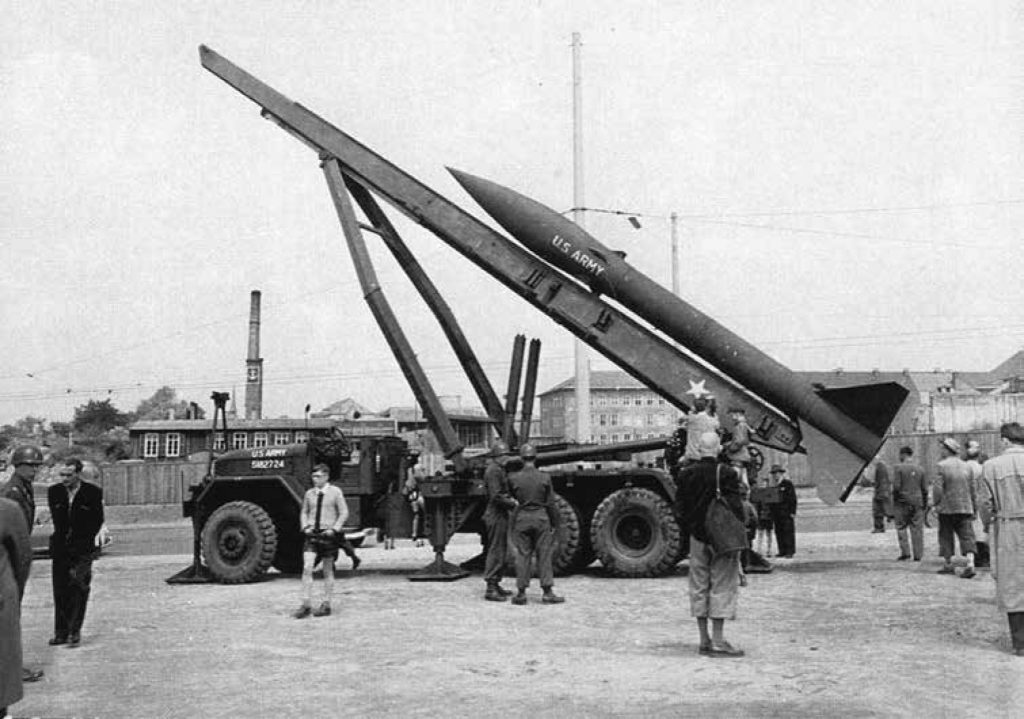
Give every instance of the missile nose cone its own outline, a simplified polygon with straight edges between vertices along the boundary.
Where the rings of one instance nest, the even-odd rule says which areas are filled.
[[[500,223],[504,225],[502,218],[506,215],[508,206],[515,197],[515,193],[508,189],[488,180],[454,168],[446,167],[456,180],[477,203]]]

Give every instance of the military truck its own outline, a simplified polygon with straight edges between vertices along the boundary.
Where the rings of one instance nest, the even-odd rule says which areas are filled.
[[[412,513],[401,491],[408,473],[419,459],[402,438],[389,436],[348,439],[338,430],[329,438],[312,438],[309,443],[228,451],[217,457],[207,478],[193,487],[183,506],[184,515],[193,519],[197,546],[210,578],[226,583],[257,581],[272,567],[287,574],[302,570],[299,516],[302,497],[312,485],[311,469],[319,461],[330,467],[330,481],[343,490],[350,511],[345,533],[355,537],[386,528],[391,537],[412,537]],[[680,537],[670,506],[675,487],[666,473],[656,469],[632,467],[620,469],[557,470],[552,472],[561,523],[554,564],[559,575],[585,568],[597,558],[613,576],[656,576],[669,571],[679,558]],[[444,547],[455,532],[482,534],[486,499],[482,478],[485,460],[477,457],[468,464],[461,479],[452,475],[422,479],[420,489],[428,503],[425,533],[433,539],[438,533]],[[591,446],[541,453],[537,462],[542,466],[586,459],[624,458],[639,450],[658,446],[660,440],[600,446]]]

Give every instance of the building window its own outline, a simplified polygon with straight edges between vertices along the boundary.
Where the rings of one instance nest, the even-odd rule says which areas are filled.
[[[619,436],[616,432],[610,435],[611,443],[617,443],[619,440]]]
[[[223,432],[217,432],[214,436],[214,440],[213,447],[214,451],[223,451],[226,447],[225,436]]]
[[[295,432],[295,443],[308,443],[309,439],[309,435],[308,431],[301,430]]]
[[[599,427],[600,426],[605,426],[607,423],[607,415],[605,414],[600,414],[598,420]]]
[[[651,395],[646,398],[646,404],[649,405],[653,405],[654,401],[654,399]]]
[[[232,434],[232,449],[245,449],[247,446],[247,433],[243,432],[236,432]]]
[[[636,396],[634,400],[634,405],[639,406],[643,405],[643,401],[640,396]]]
[[[277,446],[286,445],[290,443],[291,439],[291,433],[286,431],[282,432],[274,432],[274,445]]]
[[[181,454],[181,433],[173,432],[167,434],[165,438],[165,456],[170,457],[179,457]]]
[[[159,456],[160,435],[157,433],[147,433],[144,435],[143,450],[143,456],[147,458],[154,458]]]
[[[617,426],[619,422],[618,423],[619,418],[618,415],[613,414],[609,416],[609,424],[612,426]]]
[[[268,447],[268,434],[265,432],[256,432],[253,436],[253,447],[257,448]]]

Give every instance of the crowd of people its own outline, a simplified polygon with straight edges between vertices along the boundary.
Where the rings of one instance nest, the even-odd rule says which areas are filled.
[[[990,459],[983,454],[979,442],[970,439],[964,448],[955,438],[945,437],[939,441],[940,458],[931,474],[915,461],[913,447],[905,446],[899,449],[899,461],[890,472],[883,460],[874,461],[874,477],[867,482],[874,490],[872,506],[874,532],[884,533],[887,520],[895,521],[899,550],[898,561],[922,561],[925,529],[931,511],[937,515],[937,534],[939,553],[943,560],[939,574],[971,579],[977,576],[977,566],[990,566],[996,583],[998,605],[1008,616],[1013,652],[1024,657],[1024,428],[1018,422],[1009,422],[1000,427],[1001,454]],[[958,575],[954,563],[957,548],[965,561]]]
[[[98,554],[99,536],[104,520],[102,488],[86,479],[85,465],[77,458],[68,458],[59,465],[59,481],[48,488],[47,499],[53,525],[49,548],[52,564],[52,585],[54,612],[54,633],[48,643],[53,646],[67,645],[72,648],[79,646],[91,588],[93,561]],[[32,561],[31,533],[35,525],[36,511],[33,482],[45,458],[38,447],[28,445],[15,448],[10,460],[13,470],[11,478],[0,489],[0,634],[0,717],[7,715],[6,708],[22,698],[24,682],[38,681],[43,675],[42,670],[23,666],[20,624],[22,600]],[[89,478],[94,478],[90,467]]]
[[[675,514],[688,543],[690,612],[697,622],[700,655],[738,657],[745,653],[725,638],[725,622],[736,618],[739,591],[750,552],[771,556],[773,532],[779,560],[795,554],[796,491],[783,466],[775,464],[759,483],[751,470],[750,435],[742,409],[731,409],[733,432],[723,433],[711,402],[701,398],[665,450],[667,465],[676,483]],[[885,532],[887,522],[895,521],[901,561],[923,559],[923,532],[929,510],[938,514],[939,574],[956,575],[953,559],[957,545],[966,562],[958,577],[975,578],[979,555],[990,556],[998,606],[1007,614],[1013,653],[1024,657],[1024,427],[1013,421],[1000,427],[1001,454],[987,459],[973,440],[963,449],[953,437],[940,440],[941,458],[931,475],[915,461],[911,446],[899,449],[899,462],[890,469],[880,458],[873,463],[873,532]],[[505,443],[495,442],[484,475],[488,499],[483,519],[487,530],[484,600],[524,605],[535,566],[545,605],[566,601],[554,592],[553,555],[561,521],[550,476],[536,467],[536,447],[523,444],[516,460]],[[50,485],[46,496],[55,528],[50,540],[54,618],[52,645],[79,646],[89,598],[93,565],[104,516],[102,492],[79,459],[69,458],[59,465],[60,482]],[[21,602],[32,558],[29,536],[35,524],[34,478],[44,458],[38,447],[21,446],[11,456],[13,475],[0,491],[0,716],[22,697],[22,682],[39,680],[43,671],[22,666]],[[341,490],[330,483],[328,466],[319,464],[312,471],[313,486],[304,497],[299,521],[304,535],[302,599],[296,618],[330,615],[335,562],[340,548],[350,554],[355,569],[359,562],[342,531],[349,512]],[[723,502],[746,533],[745,549],[716,552],[706,521],[711,503]],[[516,593],[500,587],[510,554],[515,565]],[[323,599],[313,602],[313,568],[323,563]],[[975,523],[980,519],[983,541],[976,539]]]

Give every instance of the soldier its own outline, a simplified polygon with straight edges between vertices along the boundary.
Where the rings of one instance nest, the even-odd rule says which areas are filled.
[[[497,440],[492,447],[490,460],[485,468],[484,479],[488,497],[488,503],[483,517],[487,531],[487,551],[484,572],[484,579],[486,586],[485,599],[491,601],[504,601],[513,593],[500,587],[503,569],[508,553],[508,534],[509,514],[516,506],[516,501],[511,497],[507,477],[504,466],[509,454],[509,447],[503,440]]]
[[[104,522],[103,495],[99,486],[81,480],[83,464],[78,458],[68,458],[60,468],[60,482],[51,486],[48,491],[48,503],[53,521],[54,531],[50,539],[50,551],[52,559],[52,582],[54,601],[55,634],[48,644],[76,646],[80,643],[80,633],[90,593],[93,561],[96,555],[96,538]]]
[[[531,560],[536,552],[539,578],[543,592],[542,603],[551,604],[565,602],[564,598],[553,593],[553,573],[552,560],[555,541],[555,532],[559,529],[560,517],[554,501],[554,492],[549,475],[535,467],[536,451],[532,444],[526,443],[520,449],[520,456],[525,466],[508,476],[511,497],[518,503],[512,517],[512,539],[516,552],[517,595],[512,598],[512,604],[525,605],[527,601],[525,592],[530,582]]]
[[[21,601],[28,577],[32,556],[28,532],[21,509],[13,502],[0,497],[0,717],[7,717],[7,707],[21,700],[23,696],[22,642],[21,637]]]
[[[23,515],[30,535],[34,527],[35,515],[35,505],[32,482],[44,460],[43,455],[38,447],[31,445],[24,445],[14,449],[9,462],[14,468],[13,473],[9,480],[0,491],[0,496],[14,501],[20,508]],[[24,666],[22,673],[22,682],[35,682],[42,678],[44,674],[43,670],[35,670]]]

